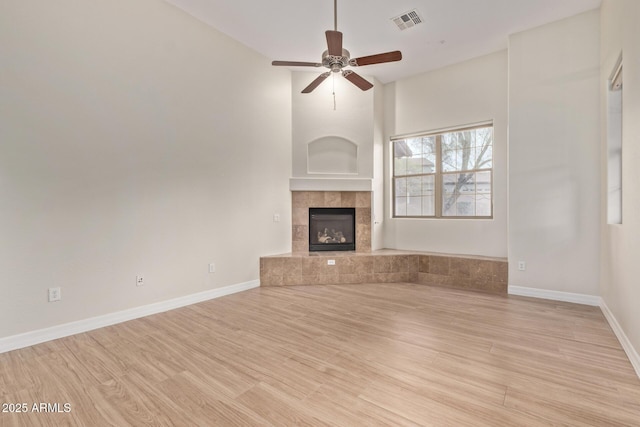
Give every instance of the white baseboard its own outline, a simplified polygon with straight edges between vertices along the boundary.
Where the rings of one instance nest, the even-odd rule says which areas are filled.
[[[614,332],[628,357],[638,377],[640,378],[640,356],[620,326],[615,317],[603,300],[601,300],[600,307],[604,315]]]
[[[601,298],[597,296],[549,290],[517,286],[508,286],[508,294],[522,296],[532,297],[580,304],[594,306],[600,306]]]
[[[259,287],[260,283],[257,279],[252,281],[210,290],[173,299],[108,314],[38,330],[8,337],[0,338],[0,353],[11,351],[48,341],[96,329],[166,311],[209,300]]]
[[[640,356],[620,326],[615,317],[601,297],[582,294],[577,294],[548,290],[516,286],[508,286],[508,293],[512,295],[526,296],[531,297],[553,300],[568,302],[600,307],[608,323],[614,332],[631,363],[639,379],[640,377]]]

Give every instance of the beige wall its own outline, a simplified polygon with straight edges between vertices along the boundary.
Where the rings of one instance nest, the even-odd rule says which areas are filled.
[[[291,174],[291,101],[290,72],[270,66],[270,61],[160,0],[32,1],[4,0],[0,6],[0,338],[11,335],[178,297],[222,286],[259,279],[259,256],[290,251],[291,204],[287,181]],[[47,303],[47,287],[62,287],[62,302]],[[135,275],[144,274],[145,286],[135,287]],[[218,272],[209,275],[207,265],[215,261]],[[280,213],[280,223],[273,223],[273,213]]]
[[[385,152],[386,181],[385,186],[385,208],[384,245],[389,248],[449,253],[506,257],[507,253],[507,51],[501,51],[496,53],[388,84],[385,93],[385,130],[388,137],[480,122],[494,120],[494,218],[490,220],[442,219],[391,219],[391,187],[389,165],[389,144]]]
[[[599,82],[601,93],[602,138],[600,151],[602,171],[600,175],[602,184],[600,193],[603,200],[601,211],[601,256],[600,289],[601,295],[637,353],[640,353],[640,311],[638,307],[640,300],[640,265],[638,261],[640,252],[640,194],[637,185],[640,181],[638,165],[640,158],[640,69],[640,28],[637,21],[640,16],[640,3],[636,0],[604,0],[601,10],[601,72]],[[623,167],[623,223],[619,225],[608,225],[606,221],[606,161],[607,157],[606,138],[606,90],[607,80],[621,51],[623,56]]]
[[[300,93],[304,88],[320,75],[322,71],[312,72],[292,72],[292,127],[293,177],[336,178],[373,178],[374,114],[374,94],[379,88],[375,87],[367,91],[362,91],[345,79],[339,73],[331,75],[311,93],[307,94]],[[357,146],[357,157],[355,170],[350,174],[312,171],[308,170],[307,147],[310,142],[326,137],[338,137],[346,139]],[[347,155],[338,151],[335,156]],[[335,89],[335,110],[333,95]]]
[[[598,261],[600,208],[599,111],[599,11],[595,10],[510,36],[509,43],[509,258],[510,262],[509,281],[511,285],[590,295],[598,295]],[[526,271],[518,271],[517,261],[526,261]]]

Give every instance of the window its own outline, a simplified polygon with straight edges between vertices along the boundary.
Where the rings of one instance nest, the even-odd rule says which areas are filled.
[[[492,171],[493,127],[491,123],[482,125],[393,139],[393,217],[492,218]]]
[[[622,224],[622,135],[623,89],[622,56],[620,56],[610,77],[607,98],[608,107],[607,116],[607,218],[608,224]]]

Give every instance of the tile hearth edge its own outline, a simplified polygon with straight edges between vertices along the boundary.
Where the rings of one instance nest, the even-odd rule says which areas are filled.
[[[382,283],[404,282],[488,292],[507,295],[508,271],[508,261],[503,258],[427,253],[386,249],[367,253],[349,252],[305,252],[260,257],[260,286],[273,286],[335,284]],[[328,260],[335,260],[335,265],[329,265]]]

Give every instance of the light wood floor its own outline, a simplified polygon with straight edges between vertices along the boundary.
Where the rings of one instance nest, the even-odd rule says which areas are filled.
[[[640,381],[598,308],[518,297],[506,297],[410,284],[368,284],[363,285],[260,288],[196,305],[0,355],[0,403],[52,403],[71,403],[71,413],[0,414],[0,425],[138,426],[143,425],[331,425],[348,426],[375,425],[528,426],[547,425],[640,426]]]

